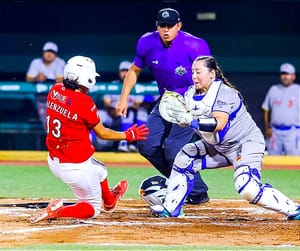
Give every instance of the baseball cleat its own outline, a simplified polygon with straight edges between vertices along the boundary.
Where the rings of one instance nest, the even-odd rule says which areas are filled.
[[[170,215],[168,211],[161,205],[154,205],[150,207],[151,209],[152,214],[157,217],[165,218],[170,217]]]
[[[291,214],[287,217],[287,220],[300,220],[300,207],[299,205],[295,213]]]
[[[203,193],[202,193],[198,195],[190,195],[186,198],[185,203],[186,204],[195,205],[205,203],[209,201],[209,197],[207,192]]]
[[[128,181],[126,180],[122,180],[112,189],[112,193],[114,194],[115,199],[113,203],[109,205],[104,203],[103,208],[105,212],[114,212],[116,208],[118,202],[124,195],[127,192],[128,188]]]
[[[173,217],[182,218],[184,217],[184,212],[182,208],[181,207],[180,212],[178,216],[172,216],[170,212],[161,205],[154,205],[150,207],[151,209],[152,214],[156,217],[163,218]]]
[[[38,211],[32,216],[31,221],[32,223],[36,223],[41,221],[44,220],[48,220],[48,222],[51,222],[52,220],[57,218],[58,211],[63,207],[63,200],[58,198],[55,198],[50,201],[47,207],[43,209]]]

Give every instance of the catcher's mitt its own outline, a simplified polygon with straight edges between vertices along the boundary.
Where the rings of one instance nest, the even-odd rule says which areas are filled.
[[[183,97],[183,96],[176,92],[166,90],[163,95],[160,102],[159,107],[159,111],[161,115],[166,121],[177,124],[181,126],[188,126],[190,125],[193,118],[191,111],[187,106]]]

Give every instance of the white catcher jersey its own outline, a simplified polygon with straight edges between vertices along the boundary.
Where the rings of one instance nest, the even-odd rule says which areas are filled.
[[[247,139],[249,135],[264,144],[264,138],[260,130],[246,109],[237,90],[226,85],[221,80],[216,80],[211,85],[207,92],[203,94],[197,94],[194,85],[190,87],[185,94],[185,99],[188,105],[192,110],[195,118],[208,118],[212,117],[212,111],[221,111],[229,114],[229,121],[223,130],[216,133],[211,133],[195,130],[197,134],[210,144],[215,145],[216,150],[218,150],[222,152],[230,149],[234,145]],[[218,144],[222,142],[222,145]]]

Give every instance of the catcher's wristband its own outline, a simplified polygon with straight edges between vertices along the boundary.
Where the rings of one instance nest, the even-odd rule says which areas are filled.
[[[200,119],[195,119],[191,121],[190,127],[197,129],[201,131],[210,132],[214,132],[217,126],[217,122],[216,118],[202,118]]]

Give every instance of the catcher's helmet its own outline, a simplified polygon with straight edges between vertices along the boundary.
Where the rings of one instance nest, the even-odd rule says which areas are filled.
[[[96,76],[100,76],[96,71],[96,69],[94,61],[90,58],[82,56],[74,56],[68,60],[66,65],[64,69],[64,79],[68,79],[68,80],[76,82],[80,85],[87,87],[89,89],[93,87],[95,85],[96,81]]]
[[[156,175],[158,176],[152,176],[143,180],[141,183],[139,190],[139,193],[142,199],[151,206],[154,205],[162,205],[164,201],[166,194],[167,191],[166,178]]]

